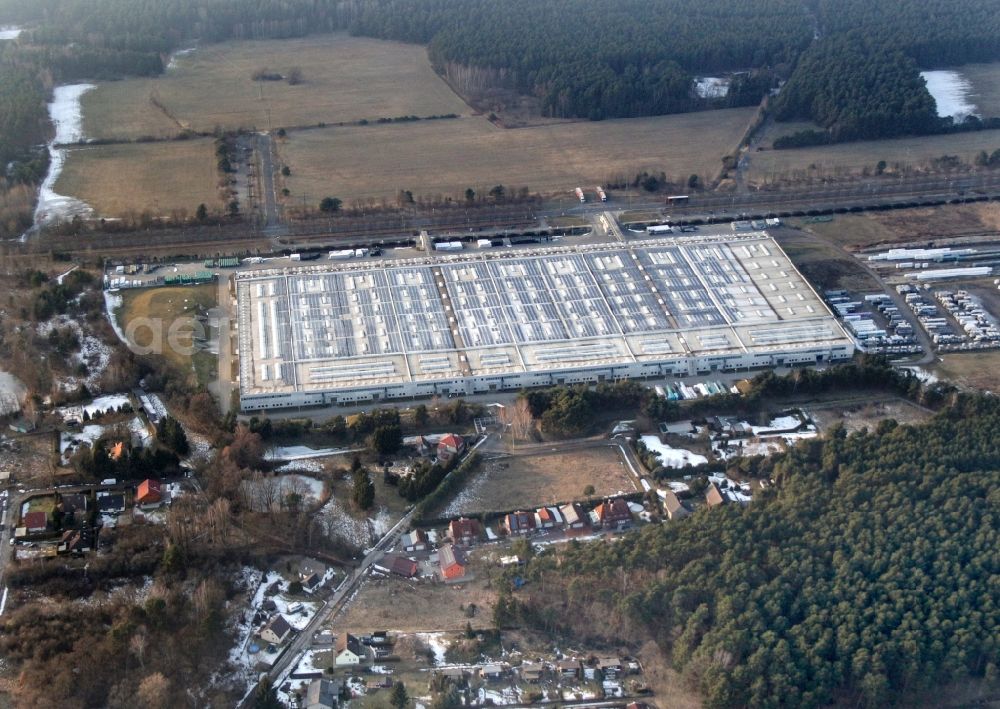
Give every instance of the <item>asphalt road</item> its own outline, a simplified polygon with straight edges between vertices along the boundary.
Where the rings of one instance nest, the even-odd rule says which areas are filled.
[[[260,201],[263,206],[264,218],[264,230],[268,235],[277,236],[284,232],[281,223],[281,212],[278,204],[274,179],[274,154],[273,139],[269,133],[260,133],[254,136],[254,152],[258,162],[261,188],[260,193]]]
[[[417,508],[412,508],[372,549],[361,561],[359,565],[327,600],[324,605],[313,617],[304,629],[298,633],[280,656],[267,674],[270,681],[277,686],[286,672],[290,670],[303,652],[311,646],[314,636],[332,616],[338,613],[354,591],[365,577],[369,568],[382,559],[385,553],[399,542],[400,538],[415,514]],[[246,697],[241,704],[246,705]]]

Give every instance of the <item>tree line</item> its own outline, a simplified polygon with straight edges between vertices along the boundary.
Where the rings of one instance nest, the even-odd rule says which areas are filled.
[[[1000,424],[1000,402],[991,396],[961,396],[924,425],[901,425],[886,419],[874,429],[848,434],[836,428],[821,440],[806,441],[773,458],[773,488],[758,494],[748,507],[703,508],[684,522],[650,526],[613,543],[571,544],[539,554],[523,574],[540,589],[515,598],[517,619],[555,632],[619,642],[621,637],[655,640],[684,679],[700,690],[708,707],[820,706],[834,702],[873,707],[887,706],[915,693],[937,690],[950,682],[978,679],[994,683],[1000,675],[1000,647],[996,644],[998,595],[993,582],[1000,570],[996,549],[1000,543],[1000,443],[994,434]]]

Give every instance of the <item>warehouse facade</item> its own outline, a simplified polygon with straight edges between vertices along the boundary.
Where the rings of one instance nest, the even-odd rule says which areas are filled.
[[[744,236],[645,240],[641,242],[466,253],[433,258],[306,265],[243,272],[236,275],[241,407],[245,411],[515,390],[528,387],[747,370],[850,359],[854,343],[777,244],[763,232]]]

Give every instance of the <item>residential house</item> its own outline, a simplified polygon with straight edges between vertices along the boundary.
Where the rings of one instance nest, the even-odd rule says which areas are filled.
[[[519,671],[520,675],[523,681],[530,683],[540,683],[544,674],[544,665],[540,663],[525,662],[520,666]]]
[[[124,441],[115,442],[108,451],[109,456],[112,460],[117,461],[121,459],[126,450]]]
[[[531,534],[535,528],[535,520],[533,514],[525,511],[518,511],[506,514],[503,521],[503,526],[509,536]]]
[[[429,456],[434,449],[434,446],[423,436],[409,436],[403,438],[403,446],[406,447],[415,449],[418,454],[422,456]]]
[[[23,516],[23,524],[28,534],[45,532],[48,527],[48,515],[42,511],[29,512]]]
[[[264,641],[274,645],[280,645],[291,635],[293,628],[280,613],[271,617],[269,621],[265,624],[259,633],[259,637]]]
[[[452,520],[449,524],[448,530],[449,536],[454,544],[464,545],[468,546],[476,542],[480,538],[481,532],[481,526],[478,520],[474,519],[470,519],[462,517],[456,520]]]
[[[389,574],[395,574],[407,578],[412,578],[417,575],[419,567],[417,562],[399,555],[386,554],[375,566],[376,570]]]
[[[623,527],[630,523],[632,519],[628,504],[623,498],[617,498],[613,500],[606,500],[597,506],[591,513],[591,518],[595,527],[599,527],[607,529],[614,529]]]
[[[426,533],[422,530],[417,529],[404,534],[402,538],[402,545],[405,551],[409,552],[420,551],[425,551],[428,547],[428,541]]]
[[[64,531],[57,548],[58,553],[81,553],[92,550],[92,535],[89,528],[81,529],[69,529]]]
[[[320,583],[321,579],[320,575],[315,572],[300,573],[300,582],[304,590],[311,593],[316,590]]]
[[[688,516],[690,512],[684,505],[674,492],[667,490],[663,497],[663,507],[665,512],[669,519],[673,520],[677,519],[681,519]]]
[[[561,524],[562,519],[555,507],[551,508],[543,507],[536,510],[534,514],[536,528],[541,529],[551,529]]]
[[[480,667],[479,671],[481,678],[491,681],[495,681],[501,679],[505,673],[504,667],[497,663],[489,663]]]
[[[338,704],[338,700],[342,685],[338,682],[327,679],[314,679],[308,686],[305,696],[303,705],[304,709],[334,709]]]
[[[450,433],[443,436],[439,441],[437,447],[437,456],[439,460],[447,461],[462,454],[465,450],[465,442],[463,438],[455,434]]]
[[[450,544],[446,544],[439,548],[439,564],[442,577],[445,581],[453,581],[458,580],[464,577],[466,572],[466,563],[463,552],[457,548]]]
[[[706,494],[706,501],[709,507],[716,507],[726,503],[727,499],[720,491],[716,484],[710,482]]]
[[[615,679],[623,672],[623,666],[621,660],[617,657],[607,657],[603,658],[599,658],[597,665],[601,671],[604,679]]]
[[[140,483],[137,489],[135,499],[136,504],[142,507],[153,507],[159,505],[163,500],[160,481],[147,479]]]
[[[103,514],[115,515],[125,511],[125,498],[124,494],[118,493],[109,493],[106,492],[97,494],[97,503],[99,512]]]
[[[13,432],[24,434],[34,431],[36,427],[32,421],[22,418],[18,418],[10,423],[8,426]]]
[[[558,662],[556,667],[561,677],[568,679],[575,679],[580,677],[581,669],[581,662],[578,660],[565,659]]]
[[[565,526],[570,529],[581,529],[585,527],[587,523],[587,516],[580,505],[576,503],[564,505],[560,508],[560,512],[565,522]]]
[[[440,676],[459,687],[463,687],[466,683],[468,675],[468,671],[466,669],[459,667],[446,667],[436,671]]]
[[[364,647],[357,637],[345,632],[338,637],[335,649],[335,666],[354,666],[358,665],[368,657]]]
[[[64,513],[68,515],[75,512],[86,512],[88,508],[88,499],[86,495],[82,493],[68,493],[61,495],[60,500]]]

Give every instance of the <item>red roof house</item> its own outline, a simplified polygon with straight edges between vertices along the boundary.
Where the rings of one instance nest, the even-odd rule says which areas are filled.
[[[481,532],[481,528],[478,520],[465,518],[463,517],[449,522],[449,536],[455,544],[470,545],[479,539]]]
[[[46,513],[42,511],[36,511],[25,514],[23,518],[23,525],[28,533],[45,532],[48,526],[48,518]]]
[[[135,500],[136,504],[143,506],[148,506],[158,504],[162,501],[161,486],[160,482],[155,480],[147,479],[138,485]]]
[[[595,508],[592,514],[596,524],[605,528],[611,528],[623,526],[631,521],[632,517],[627,502],[619,497],[613,500],[607,500],[603,502]]]
[[[437,455],[440,460],[448,460],[463,453],[465,449],[465,442],[463,438],[454,434],[449,433],[443,436],[438,443],[437,450]]]
[[[439,550],[439,562],[442,576],[445,581],[449,581],[461,579],[465,574],[466,566],[464,556],[461,551],[450,544],[445,544]]]

